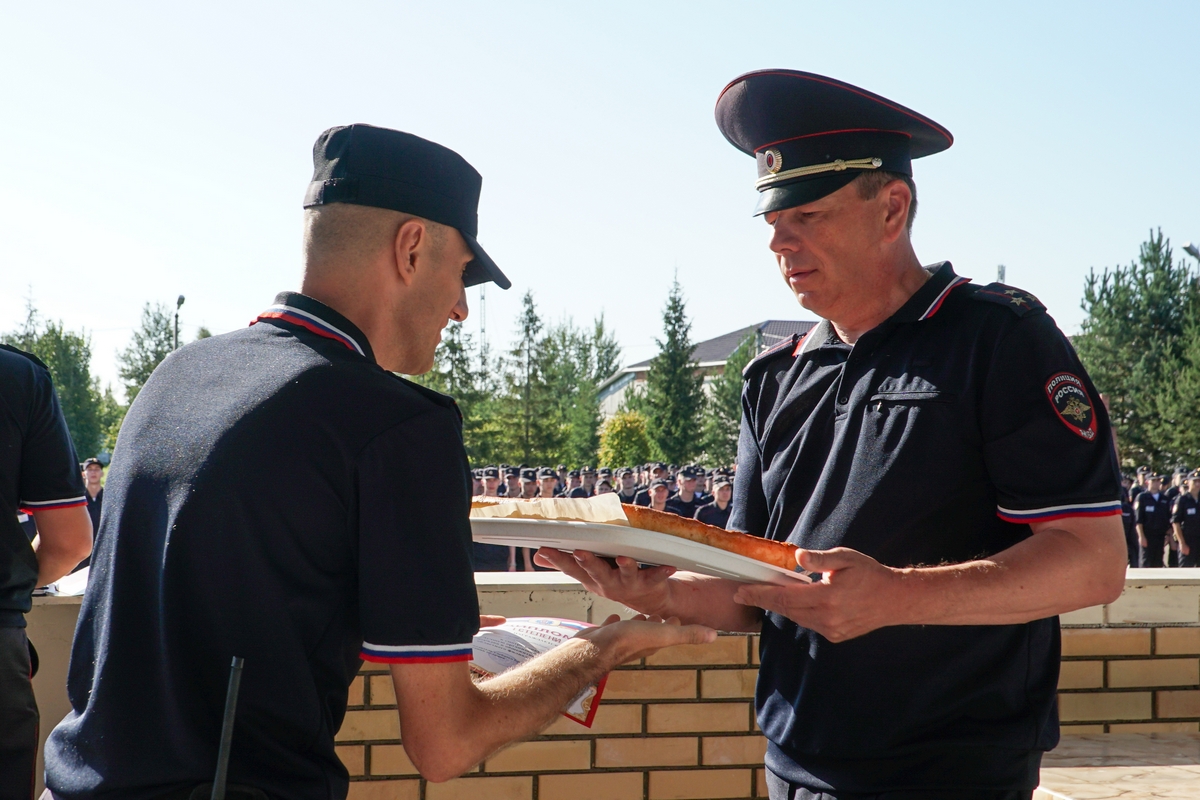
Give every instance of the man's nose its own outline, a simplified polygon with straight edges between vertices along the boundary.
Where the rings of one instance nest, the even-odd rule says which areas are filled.
[[[465,321],[469,314],[469,310],[466,295],[466,286],[461,289],[458,300],[452,310],[450,318],[457,322],[461,322]]]

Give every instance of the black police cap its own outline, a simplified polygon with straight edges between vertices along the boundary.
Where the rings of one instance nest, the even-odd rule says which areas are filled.
[[[482,474],[484,478],[499,478],[499,470],[495,467],[487,467],[482,470]]]
[[[82,462],[81,466],[81,470],[86,470],[88,466],[95,465],[101,467],[103,470],[103,465],[98,458],[93,457],[89,457]]]
[[[760,196],[755,215],[811,203],[847,185],[859,175],[877,169],[912,176],[911,160],[946,150],[954,142],[950,132],[929,118],[861,88],[827,77],[801,71],[774,69],[746,73],[723,88],[714,110],[718,127],[732,145],[756,158]]]
[[[537,476],[539,480],[552,478],[557,479],[557,473],[552,469],[548,467],[545,467],[537,471]]]
[[[533,469],[523,469],[520,474],[520,480],[523,482],[535,482],[537,479],[537,471]]]
[[[332,203],[345,203],[388,209],[421,217],[457,229],[476,257],[464,272],[463,280],[466,287],[492,280],[504,290],[512,284],[477,242],[478,215],[477,211],[482,181],[481,175],[457,153],[443,146],[408,133],[361,124],[329,128],[318,137],[313,150],[314,173],[304,201],[305,208]]]

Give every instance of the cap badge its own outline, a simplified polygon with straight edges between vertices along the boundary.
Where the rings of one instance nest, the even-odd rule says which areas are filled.
[[[782,155],[777,149],[767,149],[764,154],[764,158],[765,166],[768,172],[773,174],[778,173],[782,166]]]

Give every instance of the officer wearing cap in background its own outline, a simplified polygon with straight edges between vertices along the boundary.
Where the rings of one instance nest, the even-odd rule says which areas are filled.
[[[650,507],[652,505],[651,501],[650,490],[655,481],[662,481],[664,486],[667,486],[667,466],[661,462],[656,462],[649,466],[649,470],[650,479],[646,489],[639,491],[635,498],[635,505]]]
[[[1152,473],[1147,466],[1139,466],[1136,471],[1136,479],[1133,485],[1130,489],[1130,493],[1131,503],[1142,492],[1146,490],[1147,484],[1147,476]]]
[[[1127,475],[1122,475],[1121,499],[1122,521],[1126,542],[1128,563],[1130,567],[1139,567],[1139,545],[1133,517],[1133,505],[1130,492],[1135,482]]]
[[[500,488],[502,496],[513,497],[520,497],[522,492],[520,479],[521,471],[519,468],[510,466],[503,470],[505,482]]]
[[[703,523],[718,527],[725,528],[732,511],[732,481],[727,475],[719,473],[713,477],[713,498],[711,502],[698,508],[695,513],[695,519]]]
[[[1145,568],[1159,568],[1164,566],[1164,551],[1168,534],[1170,530],[1170,507],[1162,490],[1163,475],[1154,473],[1146,473],[1146,489],[1134,499],[1134,521],[1140,547],[1139,566]]]
[[[516,572],[516,547],[473,542],[474,572]],[[500,484],[499,470],[494,465],[481,469],[482,496],[497,497]]]
[[[520,492],[518,496],[524,499],[531,499],[538,496],[539,491],[538,474],[537,469],[525,468],[520,471]]]
[[[1185,492],[1185,485],[1188,474],[1188,469],[1179,466],[1173,472],[1170,486],[1166,487],[1163,493],[1169,508],[1173,508],[1176,501],[1181,494]],[[1167,552],[1167,567],[1179,567],[1181,563],[1180,543],[1169,530],[1167,538],[1169,548]]]
[[[763,631],[756,703],[759,724],[767,739],[767,783],[773,800],[826,797],[1030,799],[1043,753],[1057,743],[1056,687],[1060,658],[1057,613],[1113,601],[1123,589],[1125,572],[1118,472],[1107,414],[1070,344],[1035,297],[1005,285],[973,286],[944,262],[923,268],[909,237],[916,201],[911,160],[949,148],[952,138],[941,125],[892,101],[831,78],[786,69],[742,75],[723,90],[716,105],[717,124],[730,142],[756,160],[760,213],[783,280],[804,307],[823,319],[809,333],[765,351],[746,368],[741,435],[729,528],[799,545],[798,563],[819,580],[785,586],[748,585],[618,560],[616,569],[588,552],[537,554],[598,592],[633,608],[668,613],[731,631]]]
[[[666,511],[688,518],[694,518],[697,509],[709,502],[709,498],[698,492],[697,487],[698,476],[695,469],[689,466],[682,469],[679,474],[678,484],[679,488],[676,494],[666,502]]]
[[[1179,566],[1194,568],[1200,566],[1200,470],[1194,470],[1187,477],[1184,489],[1173,502],[1171,519],[1174,537],[1178,545],[1180,554]]]
[[[579,476],[581,480],[580,485],[571,489],[567,496],[570,498],[585,498],[593,496],[596,477],[596,472],[591,466],[584,466],[579,472]]]
[[[7,345],[0,345],[0,430],[0,798],[32,798],[39,732],[39,715],[31,681],[36,669],[36,651],[27,637],[25,615],[31,610],[33,589],[55,581],[69,572],[91,551],[92,531],[79,464],[47,366],[35,356]],[[19,513],[36,518],[37,532],[31,540],[19,521]]]
[[[635,476],[633,470],[629,468],[622,468],[617,471],[617,475],[619,482],[619,487],[616,492],[621,502],[625,504],[633,504],[637,495],[638,490],[635,484]]]
[[[146,383],[125,418],[110,475],[92,575],[77,627],[68,687],[73,709],[52,733],[46,749],[47,785],[57,797],[184,798],[209,794],[231,657],[245,657],[229,770],[230,798],[345,798],[349,778],[333,747],[360,658],[390,664],[406,753],[421,774],[437,782],[459,775],[505,744],[540,730],[576,693],[612,668],[660,646],[709,638],[711,632],[640,621],[602,626],[491,681],[473,684],[467,665],[480,618],[472,572],[470,477],[455,401],[396,376],[428,372],[444,326],[467,317],[466,287],[487,281],[510,286],[475,238],[481,177],[458,153],[412,135],[362,124],[326,130],[314,146],[315,173],[305,201],[304,272],[300,292],[285,292],[247,329],[202,340],[171,353]],[[418,485],[405,478],[419,469],[427,478]],[[130,724],[130,709],[151,709]],[[287,462],[287,471],[262,467]]]

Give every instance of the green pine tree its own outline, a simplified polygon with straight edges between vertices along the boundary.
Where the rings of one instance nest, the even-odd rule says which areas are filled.
[[[1158,398],[1170,395],[1188,342],[1187,324],[1197,313],[1200,296],[1195,274],[1183,260],[1175,261],[1169,241],[1160,231],[1151,231],[1135,262],[1088,275],[1082,306],[1087,315],[1073,341],[1081,359],[1099,390],[1107,395],[1125,466],[1144,463],[1163,468],[1172,465],[1175,434],[1169,430],[1178,423],[1163,417]]]
[[[1191,304],[1185,320],[1180,352],[1169,357],[1162,371],[1168,377],[1155,397],[1155,408],[1159,422],[1154,431],[1153,439],[1163,456],[1166,466],[1184,465],[1193,467],[1200,463],[1200,426],[1196,417],[1200,409],[1200,304]]]
[[[66,330],[62,322],[42,322],[31,299],[27,299],[26,318],[20,329],[2,337],[5,343],[37,356],[49,369],[65,420],[77,454],[82,459],[96,455],[101,450],[102,440],[101,422],[98,414],[99,394],[98,383],[90,374],[90,340],[83,334]]]
[[[734,464],[736,460],[742,410],[741,399],[743,384],[742,371],[755,355],[755,335],[748,335],[729,357],[722,373],[710,382],[708,396],[704,411],[703,432],[705,453],[710,464],[728,466]]]
[[[143,308],[140,324],[133,334],[131,343],[117,355],[118,373],[124,384],[127,403],[132,403],[154,370],[173,351],[174,335],[174,326],[172,313],[165,305],[146,303]]]
[[[645,415],[647,422],[647,430],[654,456],[675,464],[683,464],[699,453],[702,445],[700,434],[700,413],[704,404],[703,377],[692,362],[693,345],[690,340],[691,324],[686,315],[686,307],[678,279],[673,282],[663,314],[664,340],[656,340],[660,351],[650,362],[645,392],[631,400],[631,407]]]

